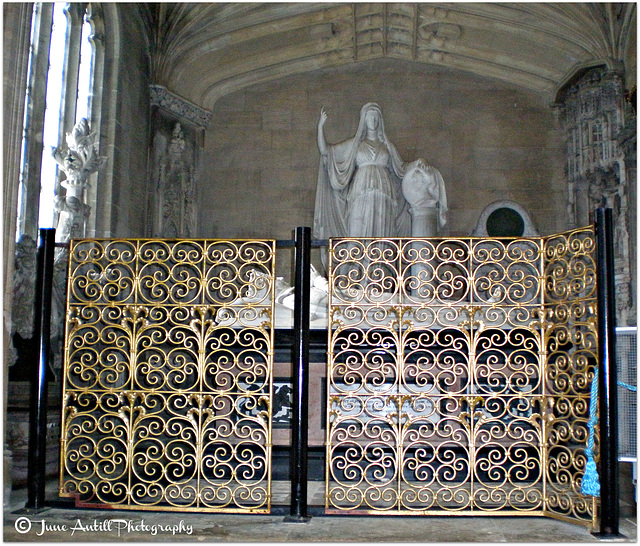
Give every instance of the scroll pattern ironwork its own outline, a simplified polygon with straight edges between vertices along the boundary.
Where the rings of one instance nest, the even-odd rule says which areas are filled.
[[[71,241],[68,285],[61,451],[60,495],[75,497],[78,505],[157,510],[269,512],[270,508],[271,473],[271,404],[273,347],[274,241],[114,239]]]
[[[481,513],[541,515],[551,509],[557,515],[592,520],[592,511],[579,491],[585,443],[583,417],[588,415],[588,381],[594,365],[593,308],[593,231],[585,230],[549,239],[332,239],[330,246],[330,318],[328,360],[328,403],[326,508],[327,513],[393,513],[408,514]],[[589,308],[580,315],[579,305]]]
[[[595,236],[592,228],[572,231],[547,238],[545,242],[545,321],[543,329],[547,351],[546,357],[545,378],[550,406],[547,418],[546,507],[550,514],[565,519],[591,520],[597,517],[596,499],[580,494],[581,479],[584,473],[587,460],[585,449],[588,438],[587,424],[590,414],[590,391],[598,356],[597,294],[595,252]],[[596,452],[598,446],[596,433]]]

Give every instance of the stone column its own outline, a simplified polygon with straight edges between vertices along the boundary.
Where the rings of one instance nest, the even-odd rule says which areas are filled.
[[[3,314],[4,318],[3,337],[4,344],[3,359],[3,414],[6,418],[8,411],[10,363],[16,361],[12,343],[13,334],[16,330],[13,313],[15,296],[14,279],[16,274],[27,281],[20,288],[23,299],[29,300],[29,291],[32,297],[35,280],[32,276],[27,279],[28,271],[15,272],[16,261],[15,254],[20,251],[20,259],[33,263],[35,259],[35,244],[33,236],[36,230],[22,230],[26,235],[21,244],[16,245],[16,226],[18,219],[18,197],[20,193],[21,157],[25,107],[24,92],[28,77],[31,24],[34,5],[30,3],[7,3],[3,5],[4,25],[4,42],[3,58],[4,62],[3,161],[4,184],[3,199]],[[5,421],[3,432],[3,467],[4,505],[5,509],[10,506],[13,468],[14,435]],[[23,202],[36,195],[36,184],[25,183]],[[19,328],[22,333],[28,332],[34,323],[23,316]],[[44,98],[44,90],[32,89],[34,102]],[[35,167],[31,162],[32,171],[26,170],[24,175],[27,179]],[[31,314],[33,308],[31,299]]]
[[[438,232],[438,217],[439,211],[438,207],[431,206],[421,207],[411,207],[409,211],[412,219],[412,237],[420,237],[435,236]]]

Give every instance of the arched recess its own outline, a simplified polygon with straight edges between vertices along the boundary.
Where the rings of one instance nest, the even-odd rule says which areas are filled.
[[[528,212],[522,206],[515,202],[510,200],[497,200],[487,206],[481,213],[474,229],[470,235],[479,237],[496,236],[531,237],[539,235]]]

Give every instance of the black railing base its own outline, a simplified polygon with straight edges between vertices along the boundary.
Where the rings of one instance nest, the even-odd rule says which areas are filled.
[[[309,522],[312,518],[309,516],[304,516],[288,515],[283,519],[283,523],[305,524]]]
[[[47,406],[48,387],[47,374],[50,367],[51,355],[50,339],[55,249],[55,229],[41,228],[39,234],[37,257],[36,290],[34,301],[34,340],[38,345],[38,360],[32,363],[32,378],[29,423],[28,479],[26,509],[37,510],[44,508],[45,504],[46,458]]]
[[[618,416],[617,375],[615,345],[615,317],[614,234],[612,208],[598,208],[595,212],[596,257],[598,338],[598,384],[600,459],[598,467],[600,484],[600,533],[595,535],[602,539],[619,538],[620,500],[618,453]]]
[[[622,542],[626,542],[629,538],[620,533],[614,533],[604,532],[598,531],[600,532],[594,532],[590,534],[600,540],[607,541]]]
[[[20,508],[10,512],[11,514],[24,515],[35,515],[51,509],[51,506],[45,506],[38,508],[26,508],[28,507]]]

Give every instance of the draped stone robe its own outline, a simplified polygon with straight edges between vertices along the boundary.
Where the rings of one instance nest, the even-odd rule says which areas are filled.
[[[314,225],[314,237],[321,239],[332,237],[400,237],[410,235],[410,220],[407,204],[401,193],[400,181],[407,167],[391,142],[365,140],[357,136],[334,145],[327,145],[327,154],[321,158],[319,170]]]

